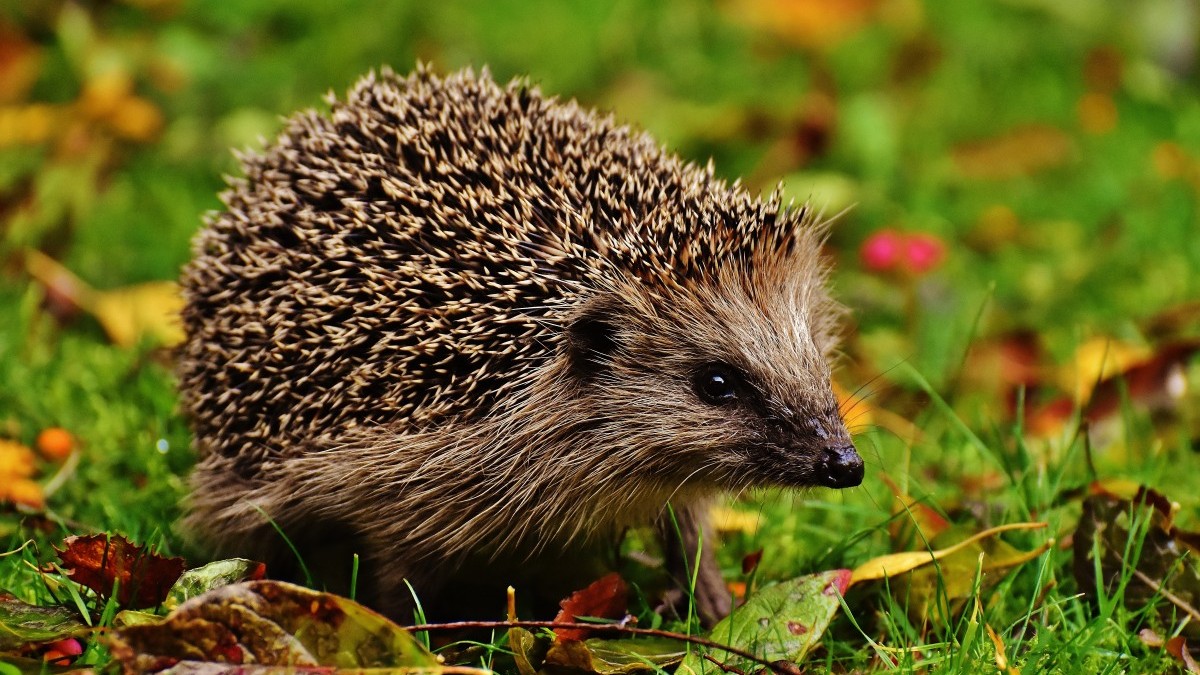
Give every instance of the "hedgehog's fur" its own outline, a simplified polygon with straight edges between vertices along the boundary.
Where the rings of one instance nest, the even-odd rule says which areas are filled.
[[[862,476],[830,388],[827,360],[839,311],[826,295],[819,252],[822,230],[804,209],[784,210],[775,196],[765,202],[665,152],[649,138],[571,103],[544,97],[521,80],[502,87],[468,71],[442,79],[421,68],[407,78],[368,75],[329,114],[300,113],[266,151],[242,156],[245,173],[223,196],[227,209],[212,217],[195,242],[195,259],[184,271],[186,341],[179,366],[183,404],[190,417],[201,459],[194,475],[188,528],[221,551],[288,560],[278,526],[311,558],[342,538],[364,557],[366,590],[384,610],[399,614],[408,603],[407,577],[424,599],[471,581],[505,584],[507,574],[535,568],[534,585],[559,575],[544,563],[618,537],[625,527],[653,522],[670,498],[692,543],[704,498],[724,488],[858,484],[855,476],[829,477],[831,451]],[[705,404],[694,387],[698,370],[715,363],[740,372],[734,404]],[[703,561],[701,608],[712,618],[728,607],[711,561]],[[476,561],[470,579],[459,569]]]

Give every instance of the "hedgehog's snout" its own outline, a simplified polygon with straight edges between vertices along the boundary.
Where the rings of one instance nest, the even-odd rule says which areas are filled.
[[[817,476],[820,485],[832,488],[846,488],[860,485],[864,476],[864,462],[852,444],[846,443],[839,443],[823,449]]]

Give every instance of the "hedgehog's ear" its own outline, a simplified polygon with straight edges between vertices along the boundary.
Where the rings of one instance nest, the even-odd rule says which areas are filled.
[[[582,311],[569,318],[566,333],[566,351],[571,372],[582,380],[590,379],[604,369],[611,360],[611,355],[618,346],[614,307],[608,302],[588,301]]]

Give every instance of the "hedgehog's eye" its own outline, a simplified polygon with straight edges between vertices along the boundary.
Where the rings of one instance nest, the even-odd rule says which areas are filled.
[[[730,403],[738,398],[737,390],[740,379],[735,368],[726,364],[717,363],[704,366],[696,374],[693,381],[694,389],[699,397],[706,402],[713,405],[721,405]]]

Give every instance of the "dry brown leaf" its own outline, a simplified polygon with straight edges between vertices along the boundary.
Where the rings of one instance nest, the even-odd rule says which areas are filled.
[[[1200,665],[1194,660],[1183,636],[1176,636],[1167,640],[1165,644],[1165,649],[1173,656],[1180,660],[1189,673],[1200,673]]]
[[[172,586],[185,570],[186,566],[183,558],[166,558],[137,545],[120,535],[97,534],[83,537],[74,536],[66,538],[64,548],[55,550],[72,580],[91,589],[103,597],[111,596],[116,585],[117,600],[127,608],[153,607],[163,602]]]
[[[1020,671],[1015,668],[1010,666],[1006,654],[1005,645],[1001,637],[989,624],[985,623],[984,626],[995,648],[995,660],[998,671],[1006,675],[1019,675]]]

